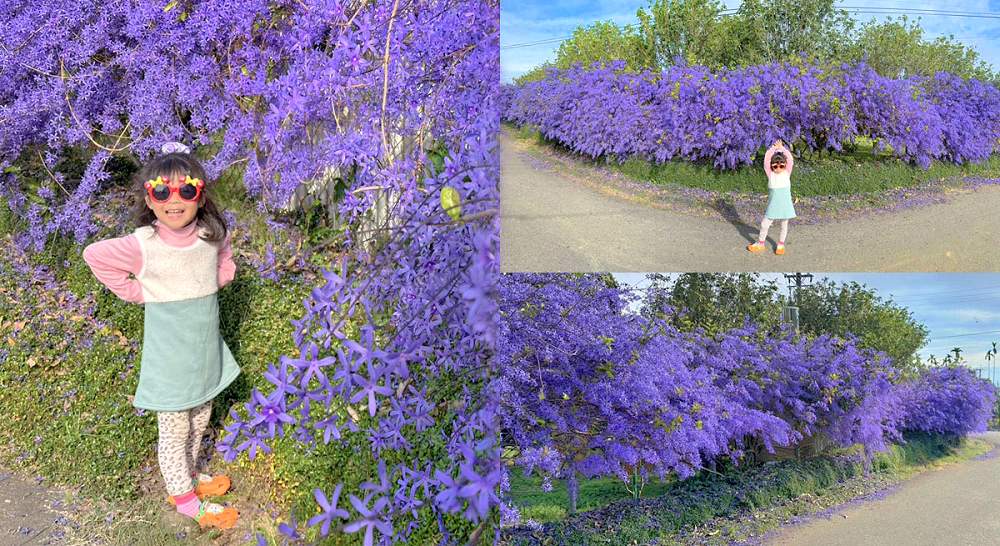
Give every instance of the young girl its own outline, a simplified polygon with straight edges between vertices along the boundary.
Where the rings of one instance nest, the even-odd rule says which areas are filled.
[[[135,231],[129,235],[93,243],[84,249],[82,256],[100,282],[125,301],[144,304],[144,333],[139,381],[132,405],[156,412],[159,428],[158,461],[171,502],[180,513],[195,519],[201,527],[232,528],[238,517],[236,509],[200,500],[205,497],[224,494],[230,487],[230,479],[223,475],[213,477],[198,473],[196,468],[202,436],[210,419],[212,400],[234,380],[241,371],[219,333],[218,290],[234,279],[235,266],[224,220],[210,198],[205,193],[208,179],[203,168],[181,143],[164,144],[161,155],[150,161],[136,176]]]
[[[752,252],[764,251],[767,234],[773,220],[781,219],[781,228],[780,237],[775,251],[776,255],[783,255],[785,251],[785,243],[788,227],[788,220],[796,217],[790,190],[790,176],[793,166],[793,158],[790,150],[785,147],[782,141],[778,138],[767,151],[764,158],[764,168],[768,178],[769,200],[761,225],[758,241],[749,245],[747,249]]]

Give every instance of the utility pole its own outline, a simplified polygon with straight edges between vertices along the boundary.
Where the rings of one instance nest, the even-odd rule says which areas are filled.
[[[991,350],[993,357],[991,363],[990,380],[991,384],[995,385],[995,377],[993,365],[996,360],[998,352],[997,347],[997,341],[993,341]]]
[[[798,272],[794,274],[785,274],[786,282],[788,284],[789,292],[789,305],[785,305],[782,311],[782,320],[793,325],[796,333],[799,333],[799,302],[800,304],[799,292],[803,286],[803,280],[805,279],[811,282],[813,278],[813,274],[805,274]],[[792,289],[792,280],[795,280],[795,291],[793,296]]]
[[[791,281],[795,280],[795,291],[793,300],[796,306],[798,306],[800,302],[799,297],[799,293],[803,285],[803,280],[806,279],[810,282],[812,282],[813,276],[812,274],[804,274],[800,272],[793,274],[784,274],[784,275],[789,286],[789,293],[792,298],[792,286]]]
[[[992,380],[992,368],[991,361],[992,363],[993,354],[992,350],[988,350],[985,355],[985,359],[987,363],[987,375],[992,385],[993,378]]]

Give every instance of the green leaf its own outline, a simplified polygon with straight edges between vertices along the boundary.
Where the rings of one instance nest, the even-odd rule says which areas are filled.
[[[445,211],[453,220],[458,221],[461,217],[461,199],[457,190],[450,186],[444,186],[441,191],[440,199],[441,204]]]
[[[173,0],[167,4],[163,10],[165,13],[168,12],[177,6],[178,2],[177,0]]]
[[[337,178],[334,188],[334,201],[337,203],[341,202],[345,196],[348,185],[346,181],[341,178]]]

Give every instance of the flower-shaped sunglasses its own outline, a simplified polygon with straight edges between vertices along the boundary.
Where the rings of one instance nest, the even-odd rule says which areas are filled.
[[[170,198],[172,194],[176,192],[183,201],[192,202],[199,200],[204,183],[201,179],[193,178],[188,175],[177,187],[170,187],[169,182],[162,177],[146,181],[144,185],[151,199],[156,202],[161,203],[167,202]]]

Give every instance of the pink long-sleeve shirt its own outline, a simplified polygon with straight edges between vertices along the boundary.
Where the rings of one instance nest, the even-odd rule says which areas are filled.
[[[128,302],[143,303],[142,285],[134,278],[129,278],[129,274],[138,275],[143,266],[142,252],[134,233],[123,237],[108,239],[90,244],[84,249],[82,256],[99,281],[120,298]],[[183,228],[176,230],[154,221],[158,236],[169,246],[186,247],[196,242],[198,235],[196,220]],[[218,259],[218,285],[220,289],[235,278],[236,267],[232,257],[231,238],[227,237],[219,248]]]

